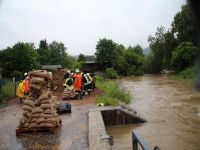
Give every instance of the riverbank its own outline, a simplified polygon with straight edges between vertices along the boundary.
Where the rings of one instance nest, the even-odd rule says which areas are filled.
[[[118,81],[114,80],[105,80],[98,78],[97,83],[96,81],[97,86],[102,92],[102,94],[98,96],[97,95],[96,102],[97,104],[108,105],[110,105],[115,106],[120,104],[121,103],[130,104],[132,97],[128,91],[124,90],[124,89],[119,87],[119,86],[116,82]]]

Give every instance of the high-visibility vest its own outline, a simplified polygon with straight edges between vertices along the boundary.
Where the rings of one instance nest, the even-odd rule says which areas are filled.
[[[86,85],[87,85],[91,83],[90,79],[89,78],[88,74],[84,74],[84,78],[86,79],[86,83],[83,84]]]
[[[63,85],[65,88],[69,86],[68,84],[67,86],[67,82],[71,79],[69,78],[67,78],[63,84]]]
[[[82,78],[80,74],[76,74],[74,77],[74,86],[75,90],[81,90]]]

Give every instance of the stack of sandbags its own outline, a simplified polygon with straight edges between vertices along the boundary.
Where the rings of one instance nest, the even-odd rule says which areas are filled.
[[[64,89],[63,94],[63,99],[67,99],[65,100],[70,99],[71,99],[75,98],[76,94],[75,90],[73,86],[68,86],[68,87]]]
[[[29,73],[31,77],[30,83],[29,87],[30,93],[24,102],[22,109],[23,109],[23,116],[20,120],[19,128],[31,128],[50,127],[55,127],[59,126],[60,120],[60,119],[56,112],[56,97],[52,96],[51,92],[48,88],[49,83],[52,82],[52,79],[48,72],[44,71],[34,71]]]

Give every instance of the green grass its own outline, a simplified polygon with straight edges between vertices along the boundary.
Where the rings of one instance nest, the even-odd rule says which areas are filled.
[[[194,64],[194,66],[187,68],[179,73],[175,75],[172,76],[172,79],[179,80],[193,80],[195,76],[196,72],[196,67]]]
[[[120,89],[116,83],[112,81],[108,80],[103,81],[101,80],[97,80],[96,84],[99,89],[103,90],[103,95],[99,96],[96,98],[96,102],[97,104],[99,103],[103,103],[105,105],[117,105],[121,102],[128,104],[131,102],[131,98],[132,98],[130,94],[131,93],[129,93],[122,89]]]
[[[1,90],[0,97],[0,103],[1,105],[5,104],[8,100],[15,97],[15,84],[14,83],[10,81],[6,81],[6,82],[3,86]],[[17,87],[19,83],[20,82],[16,82],[16,89]]]

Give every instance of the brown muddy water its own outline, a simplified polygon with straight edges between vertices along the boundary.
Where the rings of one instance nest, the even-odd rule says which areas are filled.
[[[135,125],[115,126],[107,127],[107,132],[114,137],[114,145],[111,147],[115,150],[127,150],[132,148],[131,137],[131,131],[136,128],[151,146],[152,148],[156,145],[160,146],[162,150],[200,150],[200,92],[195,91],[192,83],[184,81],[179,81],[171,80],[166,76],[158,76],[144,75],[146,76],[123,80],[120,85],[125,88],[129,90],[133,96],[133,100],[131,105],[138,113],[142,117],[148,121],[147,123]]]
[[[88,150],[88,110],[94,107],[94,101],[91,96],[85,96],[83,100],[67,101],[72,104],[72,114],[65,114],[61,115],[62,121],[62,126],[60,131],[58,134],[54,134],[32,135],[33,134],[27,135],[22,135],[16,138],[15,130],[19,123],[19,119],[20,119],[22,115],[21,104],[14,104],[5,108],[0,108],[0,150],[22,150],[26,149],[31,150]]]

